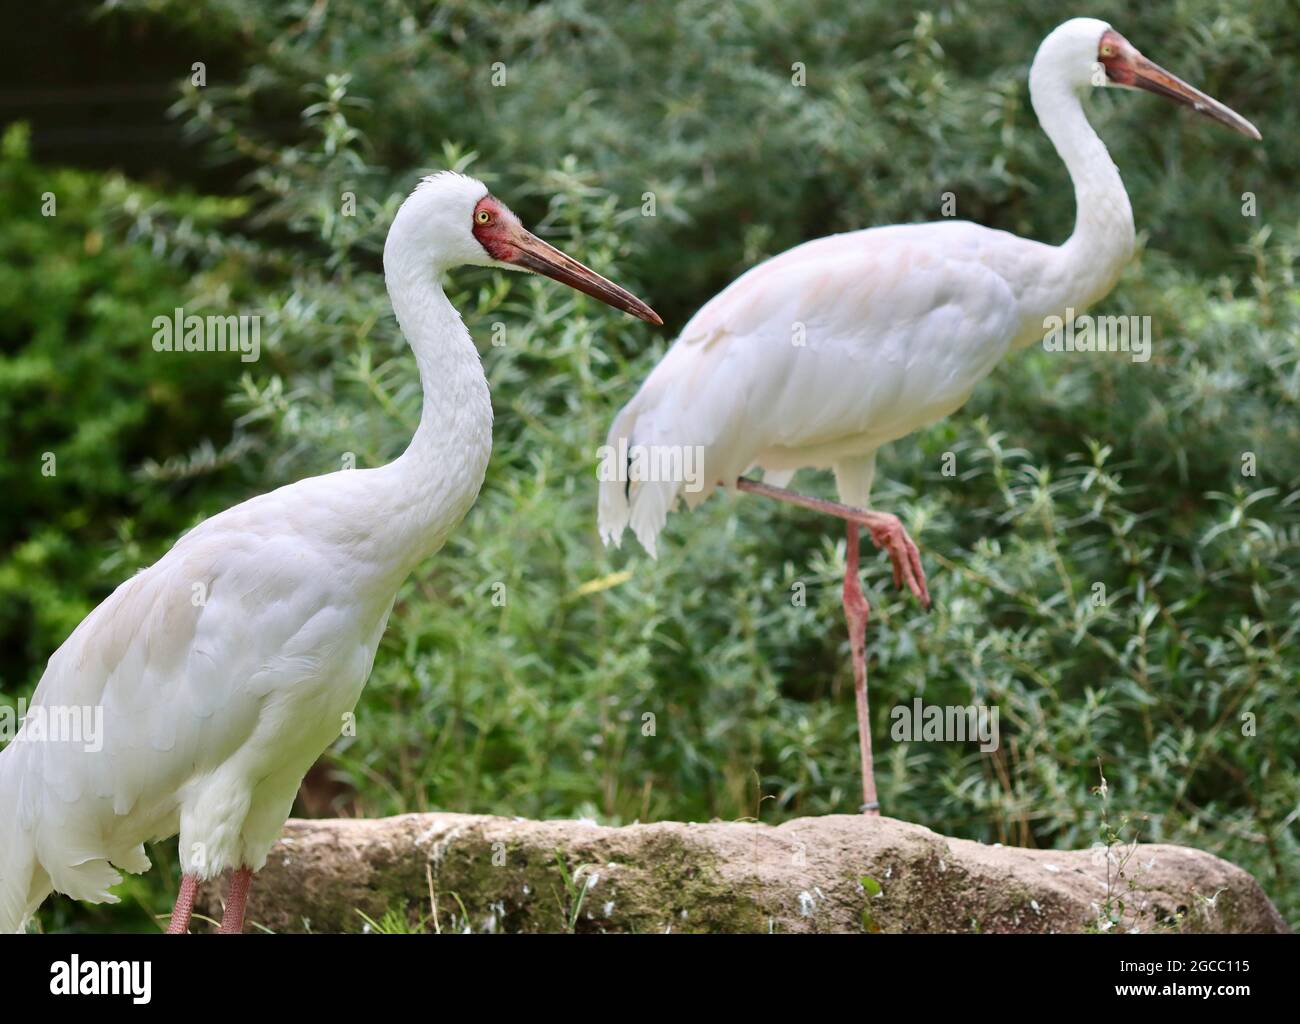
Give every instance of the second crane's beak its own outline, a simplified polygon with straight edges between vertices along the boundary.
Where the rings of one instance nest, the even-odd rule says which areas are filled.
[[[1111,30],[1103,35],[1099,60],[1106,68],[1107,77],[1115,84],[1151,92],[1190,107],[1197,112],[1257,141],[1261,139],[1260,133],[1252,123],[1225,105],[1185,82],[1145,57],[1115,31]]]

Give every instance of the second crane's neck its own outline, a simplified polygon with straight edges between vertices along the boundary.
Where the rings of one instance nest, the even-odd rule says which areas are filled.
[[[1118,169],[1086,117],[1080,92],[1062,76],[1050,62],[1036,61],[1030,73],[1031,102],[1042,126],[1068,169],[1075,190],[1076,222],[1070,238],[1059,248],[1058,287],[1054,305],[1073,307],[1077,312],[1109,292],[1134,252],[1135,232],[1131,206]]]
[[[382,525],[399,545],[406,545],[412,562],[442,545],[446,537],[474,503],[482,484],[491,452],[492,410],[487,383],[474,342],[437,278],[437,271],[424,262],[409,262],[385,256],[385,280],[398,323],[416,358],[423,395],[421,421],[406,451],[383,471],[391,484],[375,514],[392,517]]]

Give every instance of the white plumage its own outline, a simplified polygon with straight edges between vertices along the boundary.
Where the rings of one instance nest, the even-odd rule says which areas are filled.
[[[798,468],[834,468],[842,502],[866,505],[878,448],[956,410],[1015,342],[1032,340],[1035,326],[1069,282],[1069,270],[1050,247],[964,222],[878,228],[816,240],[792,249],[750,270],[702,308],[613,423],[608,444],[702,447],[704,457],[703,490],[681,492],[691,506],[706,498],[718,482],[735,480],[753,466],[762,467],[765,480],[783,485]],[[680,488],[675,481],[632,482],[628,501],[615,483],[602,485],[600,532],[615,543],[627,523],[650,553]],[[1132,226],[1119,217],[1116,246],[1132,246]]]

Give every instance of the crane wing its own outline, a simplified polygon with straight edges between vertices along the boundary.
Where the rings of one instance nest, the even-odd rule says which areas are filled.
[[[16,826],[30,834],[37,863],[58,890],[80,899],[109,900],[108,887],[120,879],[109,862],[134,872],[148,868],[141,841],[173,833],[186,787],[214,772],[251,738],[261,719],[295,681],[312,677],[343,636],[329,591],[334,569],[326,556],[292,533],[249,529],[248,502],[201,525],[185,536],[159,561],[122,584],[84,620],[49,660],[18,739],[0,754],[0,782],[15,789]],[[62,721],[60,741],[31,734]],[[69,722],[81,721],[83,733],[68,742]]]
[[[624,491],[617,481],[601,481],[601,535],[615,543],[629,522],[648,551],[679,495],[693,506],[756,464],[786,473],[802,466],[829,467],[844,459],[861,459],[881,445],[952,412],[1001,358],[1020,329],[1021,310],[1005,269],[1035,243],[963,222],[877,228],[819,239],[792,249],[746,272],[699,311],[610,428],[609,446],[695,453],[677,463],[699,466],[699,480],[631,480]]]

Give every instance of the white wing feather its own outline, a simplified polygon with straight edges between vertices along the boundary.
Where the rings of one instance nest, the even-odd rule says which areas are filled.
[[[121,879],[113,865],[135,873],[149,867],[141,843],[181,832],[182,856],[196,855],[200,877],[214,877],[230,866],[260,866],[286,815],[301,776],[339,730],[342,714],[353,707],[369,671],[402,569],[365,563],[364,550],[328,533],[342,474],[330,474],[263,495],[216,516],[184,536],[161,560],[122,584],[80,624],[50,660],[30,704],[32,709],[91,708],[102,714],[101,750],[80,742],[23,741],[34,712],[15,741],[0,754],[0,814],[9,810],[16,835],[0,845],[0,907],[0,931],[16,929],[51,888],[91,903],[116,900],[107,890]],[[249,835],[249,808],[258,809],[260,832]],[[364,470],[345,475],[359,484]]]
[[[794,248],[748,271],[701,309],[612,424],[609,446],[700,447],[703,462],[702,487],[692,491],[679,480],[601,482],[599,524],[604,541],[617,544],[628,524],[651,555],[668,514],[681,496],[692,507],[756,465],[784,480],[800,467],[836,468],[845,501],[865,502],[876,448],[954,411],[1024,332],[1033,291],[1025,288],[1048,246],[964,222],[878,228],[819,239]]]

